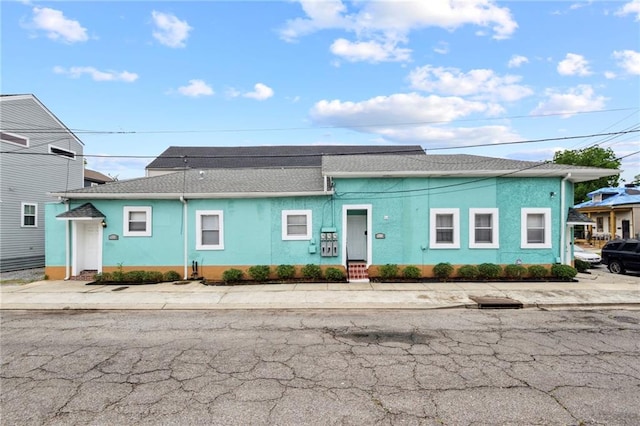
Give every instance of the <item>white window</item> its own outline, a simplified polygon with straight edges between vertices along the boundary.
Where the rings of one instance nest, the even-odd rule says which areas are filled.
[[[521,211],[521,248],[551,248],[551,208],[523,208]]]
[[[223,212],[219,210],[198,210],[196,213],[196,250],[220,250],[224,249]]]
[[[312,214],[311,210],[282,210],[282,240],[311,240]]]
[[[22,215],[21,223],[21,227],[37,227],[37,203],[21,203],[21,217]]]
[[[49,153],[65,157],[70,159],[74,159],[75,161],[76,155],[77,154],[73,151],[55,146],[53,145],[49,145]]]
[[[24,147],[28,147],[29,145],[29,139],[15,134],[3,132],[0,132],[0,141],[5,142],[13,144]]]
[[[439,249],[455,249],[460,247],[459,209],[435,208],[430,209],[430,248]]]
[[[124,236],[152,236],[152,208],[149,206],[125,206],[124,209],[123,222],[124,226],[123,233]]]
[[[473,208],[469,210],[469,248],[499,248],[498,215],[498,208]]]

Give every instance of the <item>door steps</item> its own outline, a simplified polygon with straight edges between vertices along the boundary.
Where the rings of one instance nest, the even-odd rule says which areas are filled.
[[[78,275],[72,276],[71,275],[70,280],[87,281],[93,281],[95,277],[95,275],[99,272],[96,270],[82,270]]]
[[[348,267],[348,282],[369,282],[369,278],[368,273],[366,262],[349,262]]]

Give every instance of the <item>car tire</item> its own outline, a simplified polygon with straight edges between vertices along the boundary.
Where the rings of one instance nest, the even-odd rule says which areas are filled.
[[[616,274],[622,274],[626,271],[621,263],[622,262],[616,261],[610,261],[610,262],[608,266],[609,271]]]

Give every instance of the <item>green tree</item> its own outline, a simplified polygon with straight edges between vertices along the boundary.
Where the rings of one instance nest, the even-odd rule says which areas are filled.
[[[621,162],[616,156],[614,152],[611,148],[602,148],[598,146],[592,146],[584,149],[559,151],[555,153],[553,162],[559,164],[593,167],[613,169],[620,169]],[[588,193],[603,187],[617,187],[619,184],[619,175],[612,172],[611,176],[585,182],[575,183],[574,198],[574,204],[588,200]]]

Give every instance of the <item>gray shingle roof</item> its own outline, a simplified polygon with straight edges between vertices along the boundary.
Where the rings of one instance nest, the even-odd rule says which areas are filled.
[[[279,169],[231,169],[189,170],[158,176],[119,181],[60,193],[56,193],[51,195],[73,198],[118,198],[123,195],[136,195],[140,198],[160,198],[181,196],[208,198],[231,196],[235,194],[242,194],[247,197],[254,196],[265,196],[276,194],[293,194],[322,193],[324,186],[324,181],[319,168],[306,168],[300,169],[283,168]]]
[[[568,173],[572,173],[571,181],[578,182],[618,174],[619,170],[556,164],[552,163],[524,161],[462,154],[444,155],[394,155],[380,156],[376,155],[358,156],[324,156],[322,166],[323,174],[338,177],[387,176],[497,176],[509,174],[515,176],[564,176]]]
[[[77,207],[66,212],[60,214],[55,217],[63,219],[84,218],[105,218],[105,215],[96,208],[90,203],[86,203]]]
[[[171,146],[148,165],[146,169],[174,169],[193,168],[211,169],[216,168],[261,168],[284,167],[320,167],[323,154],[346,155],[375,153],[379,154],[396,154],[401,153],[420,154],[424,155],[423,149],[418,145],[404,146],[396,145],[392,146],[366,145],[312,145],[306,146],[297,145],[293,146],[259,146],[237,147],[194,146],[190,147],[178,146]]]
[[[584,214],[583,214],[573,208],[568,208],[567,224],[592,224],[596,222]]]

